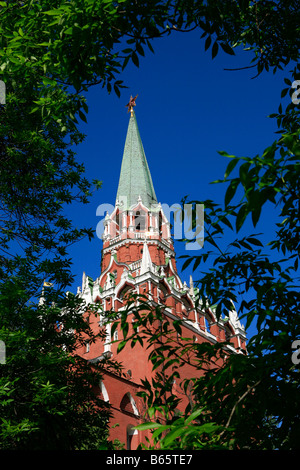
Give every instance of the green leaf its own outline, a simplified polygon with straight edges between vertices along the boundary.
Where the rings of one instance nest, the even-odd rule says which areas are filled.
[[[56,81],[55,80],[48,77],[44,77],[42,80],[44,85],[56,85]]]
[[[205,42],[205,51],[208,50],[209,46],[210,48],[211,42],[211,36],[208,36]]]
[[[237,188],[239,184],[239,180],[237,179],[233,179],[230,183],[226,191],[225,196],[225,206],[227,207],[233,198],[237,190]]]
[[[192,261],[193,259],[193,257],[188,258],[183,264],[182,269],[183,270],[185,270],[189,265]]]
[[[114,322],[111,326],[111,336],[113,336],[115,331],[116,331],[116,330],[118,326],[118,322]]]
[[[146,56],[145,55],[144,51],[140,43],[136,43],[136,50],[138,53],[139,54],[142,56]]]
[[[180,324],[181,326],[181,320],[174,320],[173,323],[173,325],[178,334],[182,334],[182,330]]]
[[[121,352],[124,348],[126,346],[127,342],[128,341],[125,340],[121,341],[118,345],[117,349],[117,353]]]
[[[154,54],[154,50],[149,40],[147,38],[147,45],[150,51]]]
[[[197,257],[196,258],[195,262],[193,266],[193,271],[195,271],[199,265],[201,261],[201,257],[199,256]]]
[[[248,214],[248,210],[246,205],[244,204],[243,204],[240,209],[237,215],[236,220],[236,231],[238,232],[241,228],[243,225]]]
[[[128,63],[130,58],[130,55],[126,56],[122,65],[122,70],[124,70]]]
[[[179,427],[174,429],[165,436],[161,442],[161,443],[164,448],[168,448],[173,441],[179,437],[185,432],[185,428],[181,427]]]
[[[213,45],[212,50],[212,58],[213,60],[216,56],[218,52],[218,49],[219,47],[217,42],[216,41]]]
[[[63,10],[58,9],[55,9],[51,10],[43,12],[43,14],[51,16],[59,16],[63,14],[64,13]]]
[[[240,179],[242,183],[244,186],[247,185],[248,179],[248,172],[250,165],[251,164],[247,162],[243,164],[242,164],[239,169],[239,173]]]
[[[254,245],[263,247],[263,245],[261,241],[257,239],[252,237],[248,237],[247,240],[250,243]]]
[[[196,419],[203,411],[203,409],[199,409],[197,410],[192,413],[191,414],[185,421],[185,425],[191,424],[190,423],[190,422]]]
[[[117,96],[120,98],[120,91],[117,85],[114,85],[114,90]]]
[[[79,111],[79,116],[83,122],[84,121],[86,123],[87,123],[87,119],[84,113],[80,110]]]
[[[224,176],[225,180],[228,177],[233,170],[237,164],[239,160],[239,159],[236,158],[236,159],[230,161],[226,169]]]
[[[254,226],[254,228],[257,224],[260,218],[261,210],[261,205],[259,205],[253,210],[252,210],[251,214],[252,222]]]
[[[134,64],[138,67],[139,67],[139,60],[137,55],[134,51],[131,57]]]
[[[221,42],[220,44],[224,52],[230,55],[235,55],[235,52],[234,51],[229,44],[225,43],[223,43]]]
[[[154,429],[161,428],[162,426],[162,425],[158,423],[148,422],[149,423],[144,423],[136,426],[136,429],[139,430],[143,430]]]

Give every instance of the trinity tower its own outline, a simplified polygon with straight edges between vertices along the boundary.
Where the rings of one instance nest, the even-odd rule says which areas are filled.
[[[135,98],[131,98],[128,104],[130,115],[114,209],[112,213],[105,216],[104,226],[101,271],[97,279],[93,280],[83,273],[82,286],[78,290],[78,294],[89,303],[100,303],[104,312],[111,310],[118,312],[124,309],[126,294],[130,292],[146,295],[149,302],[154,308],[158,305],[163,309],[163,314],[170,320],[183,319],[183,337],[190,337],[193,341],[214,343],[229,340],[228,353],[246,354],[246,338],[245,331],[238,318],[236,312],[230,312],[228,321],[217,320],[213,309],[202,310],[194,305],[197,292],[192,283],[182,282],[177,270],[175,253],[170,228],[170,223],[164,213],[156,195],[133,108],[135,104]],[[111,372],[105,373],[103,381],[99,385],[99,394],[112,405],[113,418],[110,424],[110,437],[119,439],[127,449],[135,449],[139,443],[144,441],[145,436],[133,429],[142,422],[145,409],[142,401],[136,394],[143,389],[142,380],[146,378],[150,381],[154,373],[148,359],[149,351],[138,343],[134,348],[126,347],[117,354],[118,341],[122,338],[122,332],[117,328],[111,336],[111,324],[106,324],[106,340],[91,344],[80,350],[79,354],[92,364],[106,357],[113,357],[123,364],[124,376],[121,377]],[[105,318],[101,316],[91,326],[96,330],[103,327]],[[178,385],[174,384],[174,393],[182,395],[184,404],[184,394]],[[187,369],[182,371],[182,378],[196,373]],[[134,322],[134,318],[128,320]]]

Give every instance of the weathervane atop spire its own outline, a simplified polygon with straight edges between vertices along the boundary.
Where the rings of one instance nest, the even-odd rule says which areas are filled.
[[[126,106],[128,108],[128,112],[130,111],[131,113],[131,117],[133,114],[133,107],[137,105],[136,104],[135,102],[138,95],[137,95],[133,98],[131,95],[129,102]]]

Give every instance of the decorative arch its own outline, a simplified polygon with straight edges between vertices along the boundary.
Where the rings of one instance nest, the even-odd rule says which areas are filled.
[[[125,295],[131,291],[135,290],[134,289],[134,284],[129,283],[126,281],[120,288],[116,294],[118,298],[122,301],[123,300]]]
[[[121,410],[129,413],[133,413],[134,415],[139,416],[139,412],[136,404],[130,392],[127,392],[123,397],[120,404],[120,408]]]
[[[133,436],[138,435],[138,431],[135,429],[133,425],[129,424],[127,427],[126,432],[126,437],[127,443],[126,441],[127,446],[127,450],[132,450],[132,446],[134,438],[133,437]]]
[[[114,238],[120,234],[120,231],[122,227],[122,213],[120,210],[118,204],[114,209],[112,213],[109,215],[107,220],[109,221],[108,232],[112,239],[113,238]]]
[[[164,279],[160,281],[157,287],[157,288],[159,291],[159,300],[163,303],[164,303],[167,297],[170,293],[170,289],[168,285],[166,284]]]
[[[185,312],[188,319],[189,314],[194,310],[194,307],[192,302],[190,298],[186,295],[183,297],[182,297],[183,313]]]
[[[211,326],[215,323],[215,319],[211,311],[207,310],[206,310],[204,314],[204,319],[206,332],[211,333],[212,333],[211,328]]]
[[[112,253],[110,253],[110,260],[107,267],[105,269],[102,273],[99,278],[99,286],[103,287],[104,283],[104,279],[106,279],[108,273],[109,273],[121,266],[126,267],[127,267],[127,264],[123,262],[120,262],[116,261],[116,260]]]
[[[104,401],[109,403],[109,396],[106,388],[103,382],[104,381],[100,381],[99,386],[100,386],[100,390],[103,397],[103,399]]]
[[[161,206],[155,212],[155,216],[156,214],[158,228],[161,235],[170,235],[167,233],[162,233],[165,232],[163,231],[168,232],[169,222],[168,218],[167,218],[162,209]]]
[[[224,328],[225,330],[225,340],[229,342],[234,334],[233,328],[232,328],[230,324],[226,323]]]
[[[121,214],[119,209],[117,209],[112,216],[112,222],[115,223],[116,229],[116,235],[118,234],[121,228],[121,224],[122,220]]]

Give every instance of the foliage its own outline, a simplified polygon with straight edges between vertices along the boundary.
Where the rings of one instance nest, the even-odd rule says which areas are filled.
[[[85,138],[77,129],[77,117],[84,120],[87,110],[86,99],[77,91],[92,79],[106,83],[108,90],[114,71],[114,61],[107,49],[120,37],[118,32],[111,38],[108,25],[113,19],[111,6],[102,2],[87,2],[79,7],[77,2],[7,2],[0,3],[1,50],[0,78],[6,83],[6,104],[0,106],[0,156],[1,162],[0,185],[0,200],[1,274],[0,295],[1,339],[6,345],[6,364],[1,365],[1,449],[97,448],[106,437],[109,412],[106,404],[98,400],[95,394],[95,385],[99,383],[101,370],[89,370],[86,363],[74,354],[84,338],[96,339],[82,318],[84,308],[78,298],[66,298],[64,289],[72,283],[71,262],[68,256],[68,247],[85,236],[92,237],[92,230],[74,227],[63,211],[67,204],[87,203],[93,191],[93,185],[85,179],[83,166],[77,162],[74,147]],[[87,62],[82,47],[96,56]],[[43,288],[45,278],[52,286]],[[94,181],[94,186],[99,189],[100,181]],[[99,15],[100,11],[105,21],[103,26]],[[45,301],[40,304],[39,299],[43,296]],[[57,331],[56,325],[65,325]],[[95,39],[92,51],[92,35]]]
[[[197,450],[211,450],[209,449],[227,450],[227,446],[218,444],[218,433],[221,428],[214,423],[194,424],[196,419],[204,410],[198,409],[192,413],[186,418],[182,417],[176,418],[171,424],[165,424],[149,422],[138,426],[139,431],[150,429],[154,429],[152,436],[153,441],[159,445],[159,449],[164,450],[182,449]],[[152,447],[150,442],[150,449],[156,447],[155,445]]]
[[[77,129],[79,119],[85,121],[88,108],[84,94],[90,86],[98,84],[118,95],[124,85],[118,76],[130,61],[138,66],[146,48],[152,50],[152,40],[178,31],[201,30],[205,50],[210,50],[213,59],[220,49],[233,56],[235,47],[245,47],[252,55],[251,66],[258,72],[281,69],[299,58],[299,4],[294,1],[200,1],[178,0],[171,1],[89,0],[76,1],[52,0],[42,2],[0,1],[0,79],[6,83],[6,105],[0,105],[0,199],[1,275],[0,294],[1,338],[7,346],[7,363],[1,367],[1,435],[3,448],[78,447],[80,442],[87,448],[95,441],[96,428],[106,429],[106,411],[101,424],[93,410],[105,405],[96,401],[90,389],[96,378],[73,353],[84,335],[92,334],[80,318],[81,304],[64,296],[64,289],[72,282],[71,261],[68,257],[68,246],[84,236],[92,236],[92,230],[74,228],[63,212],[65,205],[77,202],[87,203],[94,187],[100,188],[100,181],[88,182],[84,176],[84,168],[76,160],[74,147],[85,138]],[[213,270],[201,279],[200,297],[218,305],[218,313],[228,310],[231,300],[236,301],[243,291],[250,297],[240,303],[241,314],[246,315],[248,326],[255,318],[258,332],[249,345],[249,358],[233,357],[222,371],[211,371],[204,388],[201,380],[194,382],[198,408],[213,415],[218,434],[219,426],[233,425],[239,436],[235,446],[293,448],[297,447],[298,391],[297,371],[290,362],[290,344],[298,335],[299,292],[296,288],[299,250],[299,142],[299,115],[297,106],[290,104],[283,113],[281,106],[276,117],[281,137],[259,157],[242,159],[233,157],[224,180],[229,183],[223,210],[207,200],[206,205],[207,242],[217,249]],[[223,253],[215,239],[231,224],[240,232],[249,213],[255,226],[261,220],[263,207],[268,203],[281,209],[281,218],[270,247],[281,257],[275,262],[262,249],[258,237],[247,236],[233,241]],[[44,278],[55,286],[45,294],[45,304],[38,305]],[[213,256],[209,251],[194,259],[194,268]],[[288,87],[298,78],[297,66],[286,80]],[[216,351],[201,351],[201,361],[209,360]],[[181,355],[169,363],[178,374]],[[232,199],[242,189],[243,200],[233,206]],[[249,440],[258,426],[261,433],[254,444]],[[191,424],[188,415],[171,426]],[[59,335],[54,327],[57,323],[68,323]],[[150,358],[155,366],[162,358],[157,353]],[[193,445],[190,440],[181,434],[183,445]],[[162,399],[157,392],[148,404]],[[237,178],[228,178],[239,167]],[[245,415],[250,427],[242,427]],[[86,406],[82,406],[82,397],[86,397]]]
[[[95,391],[101,377],[101,368],[91,370],[87,362],[74,354],[79,345],[84,343],[87,337],[95,341],[87,323],[83,319],[84,305],[80,305],[72,299],[66,299],[64,309],[53,305],[46,294],[45,301],[38,306],[25,304],[21,310],[22,316],[11,308],[17,304],[13,301],[15,285],[12,281],[9,292],[7,284],[5,294],[1,292],[1,337],[6,346],[6,363],[1,365],[0,385],[1,397],[1,418],[0,435],[1,449],[20,450],[52,450],[57,449],[72,450],[97,447],[104,437],[104,433],[99,435],[99,428],[105,430],[111,413],[106,404],[97,398]],[[27,292],[19,289],[18,298],[26,301]],[[73,332],[76,327],[77,333]]]
[[[204,302],[218,304],[217,314],[226,314],[232,301],[238,304],[240,317],[245,319],[247,328],[254,324],[256,332],[248,343],[248,357],[232,357],[224,369],[196,382],[195,389],[200,405],[205,403],[218,423],[225,423],[228,418],[235,429],[235,444],[238,448],[285,449],[299,449],[298,435],[299,431],[299,363],[292,360],[293,342],[300,337],[299,322],[299,269],[300,201],[298,191],[300,185],[299,107],[290,100],[285,109],[280,105],[277,113],[270,116],[277,120],[279,138],[260,155],[253,157],[236,157],[220,152],[230,159],[223,180],[216,182],[228,185],[224,200],[224,207],[220,207],[209,201],[200,201],[205,204],[206,234],[206,243],[209,248],[200,255],[185,261],[194,263],[194,269],[212,259],[210,270],[203,275],[199,284],[199,298]],[[264,217],[273,214],[274,225],[268,225],[268,239],[261,234],[248,235],[249,229],[260,228],[265,232]],[[300,65],[290,72],[295,80],[299,77]],[[230,231],[235,236],[229,244]],[[234,408],[233,417],[229,411]],[[239,405],[240,396],[244,398]],[[224,236],[227,242],[224,247]]]

